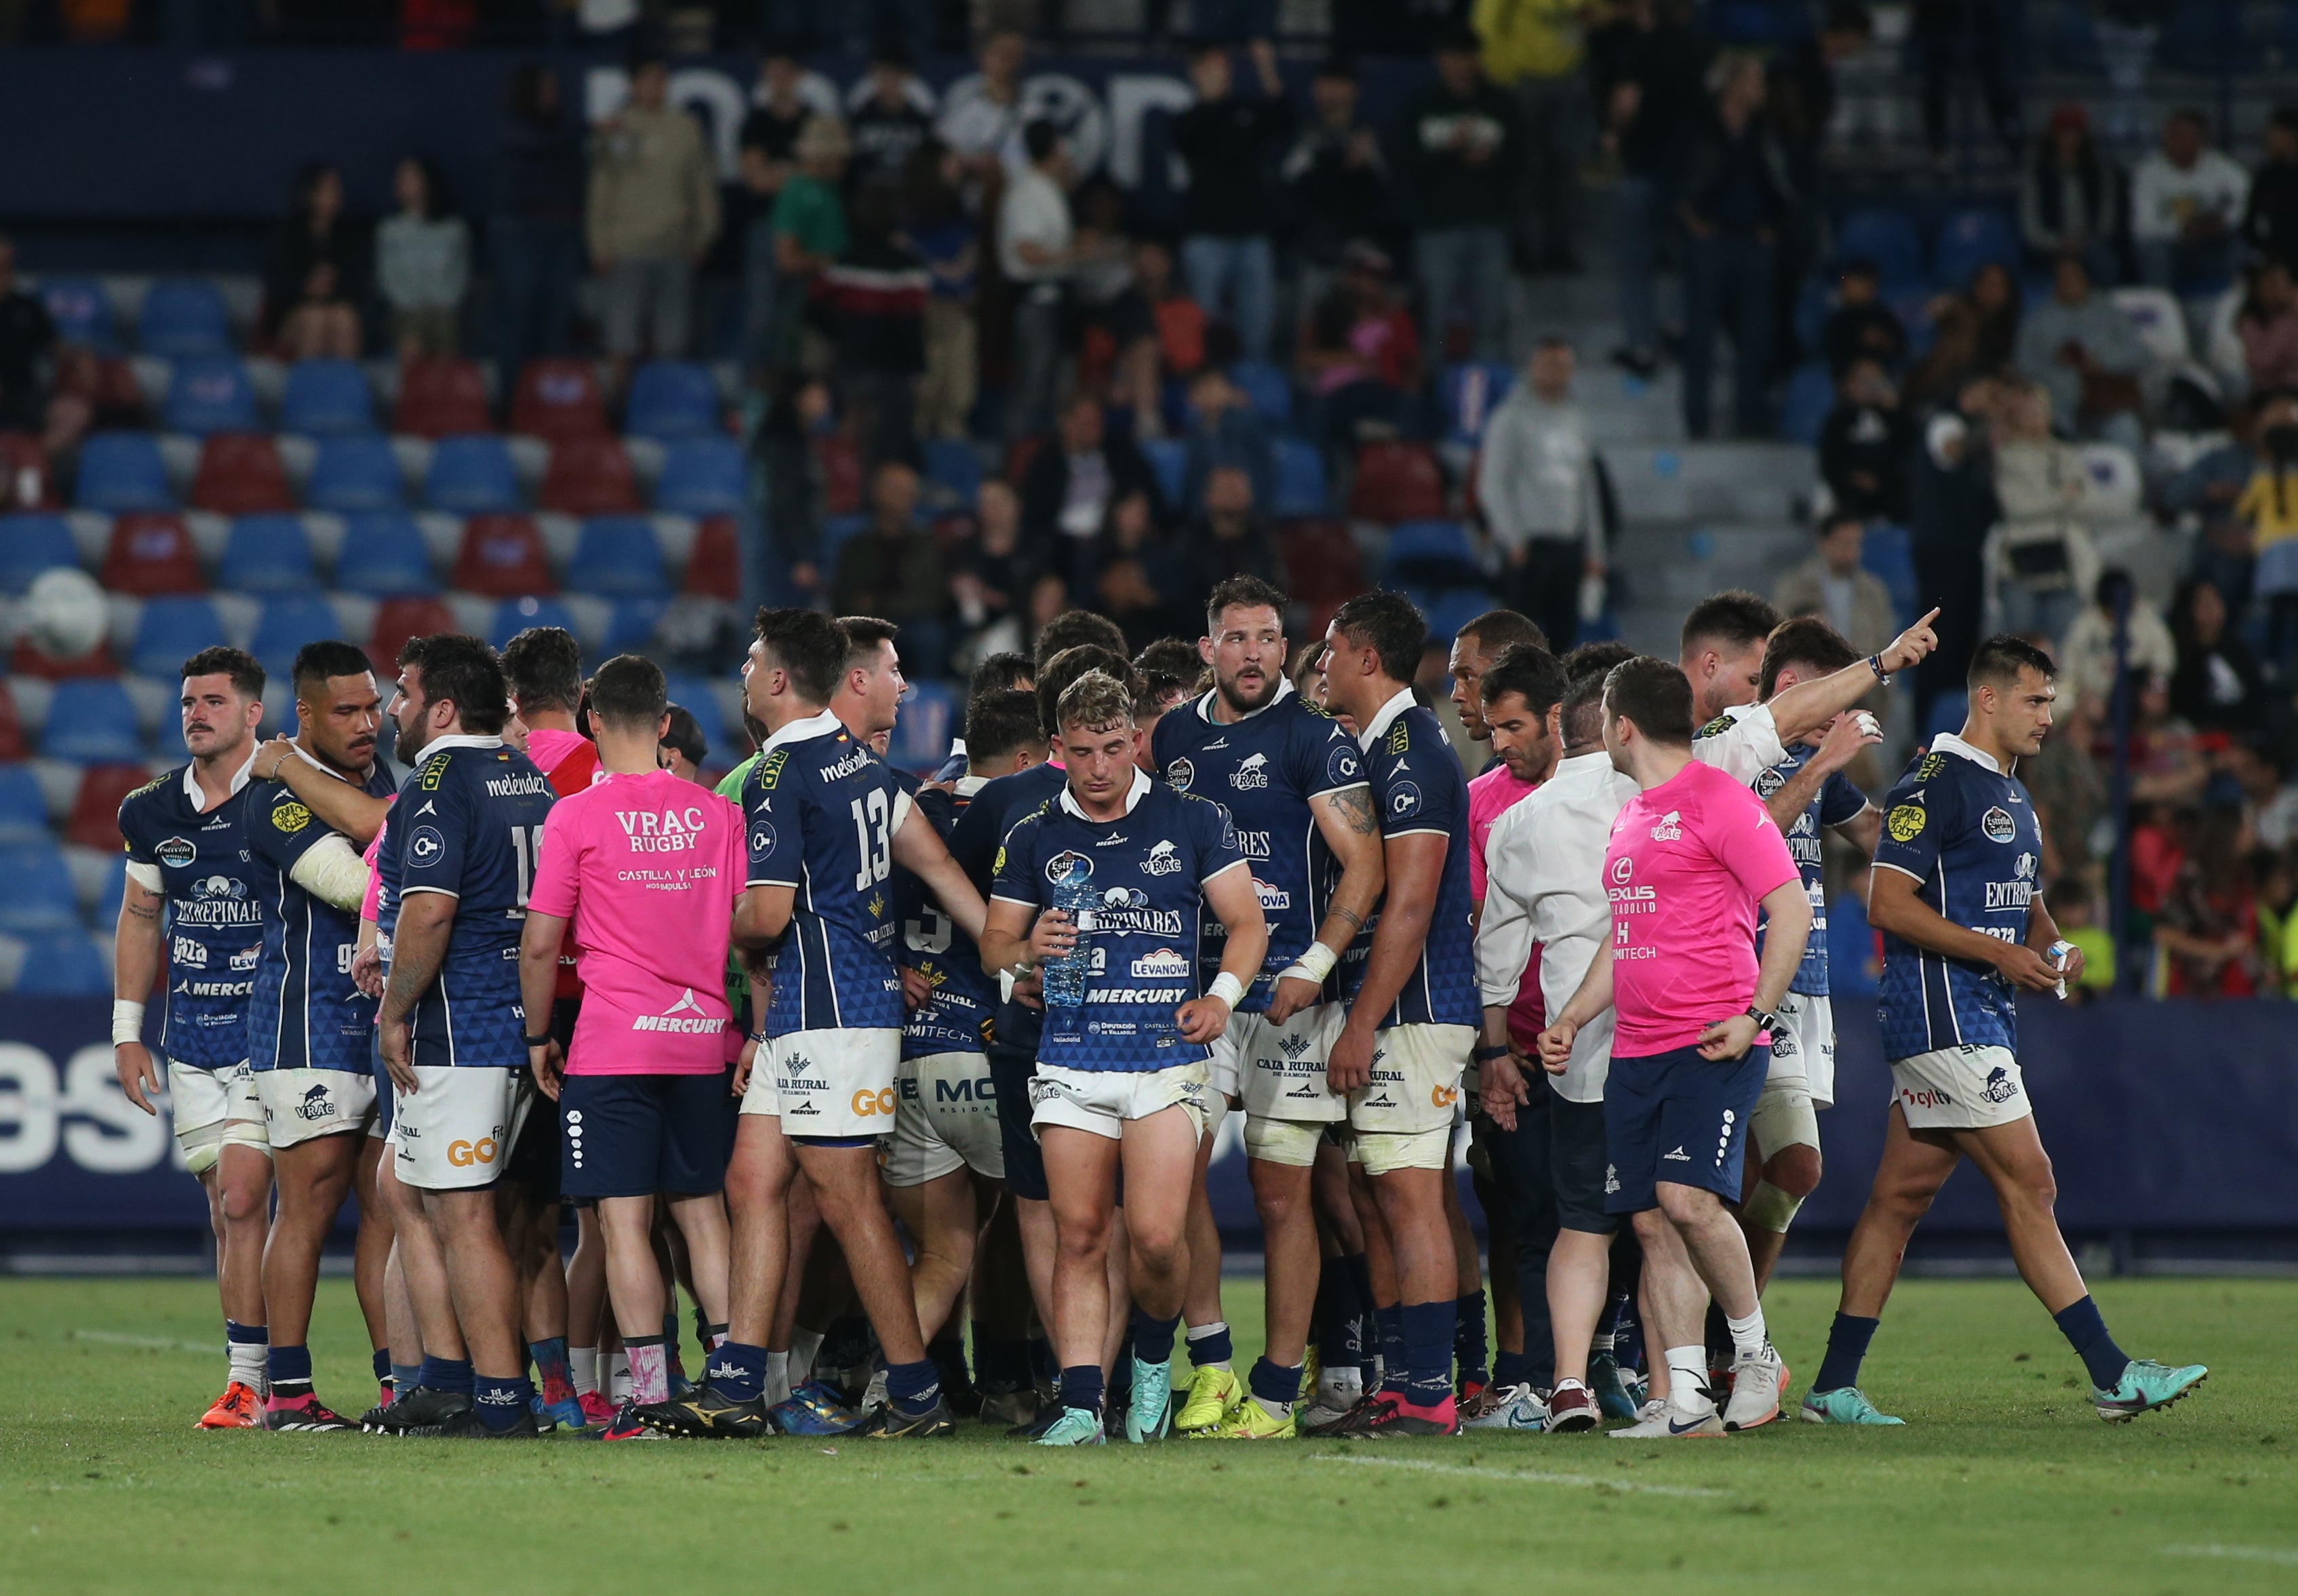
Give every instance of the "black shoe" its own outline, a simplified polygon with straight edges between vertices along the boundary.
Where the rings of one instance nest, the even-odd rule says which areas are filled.
[[[422,1433],[441,1438],[482,1440],[507,1440],[540,1439],[542,1432],[532,1410],[523,1405],[519,1407],[513,1423],[501,1430],[491,1429],[483,1420],[474,1404],[460,1410],[436,1426]]]
[[[1049,1431],[1062,1417],[1065,1410],[1059,1400],[1041,1404],[1037,1418],[1030,1423],[1013,1426],[1006,1432],[1009,1437],[1028,1441],[1035,1441]]]
[[[1369,1434],[1396,1403],[1393,1396],[1377,1388],[1365,1392],[1352,1407],[1335,1419],[1300,1431],[1302,1435],[1320,1438]]]
[[[456,1415],[470,1409],[473,1404],[471,1395],[418,1385],[410,1388],[387,1406],[378,1406],[362,1416],[360,1427],[369,1434],[430,1435]]]
[[[742,1401],[719,1394],[707,1381],[686,1395],[634,1409],[636,1418],[648,1427],[664,1434],[698,1438],[754,1440],[778,1434],[778,1427],[769,1417],[762,1396]]]
[[[938,1398],[932,1407],[921,1414],[906,1414],[890,1402],[876,1410],[855,1434],[874,1439],[907,1438],[926,1438],[953,1435],[955,1428],[955,1418],[946,1401]]]
[[[980,1416],[982,1405],[982,1393],[976,1389],[961,1349],[953,1352],[945,1349],[944,1354],[934,1357],[937,1377],[940,1385],[943,1398],[956,1417],[969,1419]],[[929,1346],[930,1356],[935,1348]]]

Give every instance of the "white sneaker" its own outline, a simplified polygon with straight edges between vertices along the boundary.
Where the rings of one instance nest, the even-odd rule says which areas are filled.
[[[889,1402],[888,1377],[886,1369],[879,1369],[872,1372],[861,1402],[856,1410],[857,1413],[865,1416],[888,1406]]]
[[[1364,1392],[1360,1369],[1329,1368],[1321,1370],[1314,1402],[1298,1411],[1298,1424],[1303,1431],[1315,1425],[1332,1422],[1355,1408]]]
[[[1721,1416],[1711,1404],[1701,1413],[1690,1413],[1670,1402],[1648,1402],[1634,1425],[1608,1432],[1610,1438],[1618,1440],[1642,1439],[1682,1439],[1722,1436],[1725,1432]]]
[[[1494,1404],[1486,1411],[1462,1423],[1463,1430],[1494,1430],[1540,1431],[1545,1428],[1548,1413],[1537,1390],[1529,1384],[1520,1384],[1498,1392]]]
[[[1777,1351],[1767,1340],[1757,1353],[1735,1356],[1732,1366],[1733,1380],[1732,1393],[1724,1412],[1724,1429],[1735,1433],[1759,1427],[1780,1418],[1781,1399],[1789,1379],[1789,1371]]]

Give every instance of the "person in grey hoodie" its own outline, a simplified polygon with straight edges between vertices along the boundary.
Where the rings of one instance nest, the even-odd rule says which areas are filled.
[[[1477,466],[1476,496],[1487,530],[1504,558],[1501,588],[1509,607],[1536,621],[1558,652],[1572,646],[1581,617],[1583,583],[1600,581],[1605,570],[1605,547],[1598,467],[1581,414],[1569,397],[1576,362],[1571,343],[1552,335],[1536,344],[1522,381],[1492,414]]]

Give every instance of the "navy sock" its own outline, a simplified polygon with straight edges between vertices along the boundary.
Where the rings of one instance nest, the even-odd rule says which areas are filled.
[[[1403,1346],[1404,1379],[1389,1384],[1390,1390],[1401,1386],[1409,1401],[1418,1406],[1437,1405],[1452,1394],[1452,1341],[1458,1309],[1451,1300],[1441,1300],[1432,1302],[1403,1305],[1399,1312]]]
[[[911,1363],[889,1364],[887,1369],[888,1393],[890,1402],[906,1411],[922,1411],[934,1406],[940,1400],[940,1385],[938,1372],[931,1359],[926,1358]]]
[[[372,1355],[372,1365],[376,1377],[380,1382],[388,1382],[392,1377],[392,1366],[388,1349],[376,1349]]]
[[[475,1406],[482,1422],[490,1431],[500,1432],[510,1429],[527,1409],[533,1388],[524,1374],[513,1377],[475,1377],[473,1393]]]
[[[1355,1314],[1371,1313],[1376,1308],[1367,1255],[1360,1253],[1343,1254],[1338,1260],[1352,1301],[1349,1304]]]
[[[1302,1371],[1300,1366],[1277,1366],[1265,1356],[1256,1360],[1250,1373],[1250,1387],[1252,1395],[1274,1410],[1298,1401]]]
[[[715,1392],[731,1400],[748,1402],[762,1396],[767,1354],[767,1348],[727,1341],[721,1344],[706,1366],[707,1381]]]
[[[1320,1361],[1327,1367],[1351,1367],[1356,1350],[1348,1344],[1350,1314],[1344,1302],[1348,1294],[1345,1275],[1337,1258],[1325,1258],[1322,1262],[1312,1314],[1315,1339]]]
[[[1061,1401],[1064,1407],[1084,1409],[1098,1416],[1102,1410],[1104,1384],[1102,1371],[1097,1363],[1063,1368],[1061,1377]]]
[[[475,1377],[469,1360],[447,1360],[426,1356],[418,1367],[417,1384],[443,1392],[468,1395],[474,1393]]]
[[[310,1394],[312,1381],[312,1365],[308,1345],[285,1346],[275,1344],[269,1346],[267,1354],[267,1375],[272,1396],[293,1398]]]
[[[1490,1378],[1485,1296],[1481,1288],[1475,1294],[1459,1297],[1455,1303],[1454,1354],[1461,1381],[1482,1385]]]
[[[1186,1337],[1186,1348],[1193,1366],[1199,1367],[1232,1362],[1234,1356],[1233,1341],[1229,1327],[1224,1320],[1202,1334],[1193,1330]]]
[[[928,1344],[926,1351],[945,1386],[963,1387],[971,1383],[966,1360],[963,1336],[946,1331]]]
[[[1137,1306],[1132,1311],[1130,1319],[1134,1357],[1143,1363],[1153,1366],[1170,1362],[1179,1319],[1178,1313],[1165,1319],[1156,1319]]]
[[[975,1356],[978,1383],[985,1386],[994,1385],[1005,1390],[1017,1390],[1031,1382],[1028,1344],[1023,1341],[994,1338],[987,1335],[977,1320],[974,1331]]]
[[[1062,1372],[1048,1340],[1041,1336],[1032,1336],[1026,1343],[1027,1364],[1033,1384],[1057,1384]]]
[[[2054,1321],[2085,1363],[2095,1387],[2111,1391],[2118,1386],[2130,1360],[2116,1344],[2108,1331],[2092,1297],[2087,1295],[2054,1315]]]
[[[1130,1322],[1120,1341],[1114,1358],[1111,1374],[1105,1384],[1112,1396],[1128,1394],[1132,1385],[1132,1363],[1137,1348]]]
[[[1833,1318],[1823,1360],[1811,1390],[1823,1393],[1856,1385],[1860,1366],[1881,1321],[1879,1318],[1850,1316],[1839,1311]]]
[[[1401,1390],[1406,1381],[1407,1363],[1403,1327],[1403,1310],[1400,1304],[1385,1308],[1375,1307],[1374,1312],[1379,1340],[1379,1351],[1384,1362],[1382,1389],[1391,1391]]]
[[[1524,1352],[1503,1350],[1494,1354],[1492,1368],[1492,1384],[1503,1389],[1528,1383],[1528,1367]]]
[[[420,1383],[421,1363],[413,1364],[393,1364],[391,1368],[395,1392],[401,1394],[410,1392]]]

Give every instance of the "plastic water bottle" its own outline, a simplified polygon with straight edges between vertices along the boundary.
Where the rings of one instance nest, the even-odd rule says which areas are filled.
[[[1050,1015],[1054,1011],[1070,1010],[1068,1030],[1074,1027],[1085,1000],[1087,979],[1089,970],[1088,941],[1094,928],[1095,894],[1092,886],[1090,861],[1075,856],[1051,885],[1049,908],[1070,914],[1079,937],[1070,953],[1060,958],[1047,961],[1043,967],[1044,996]]]

